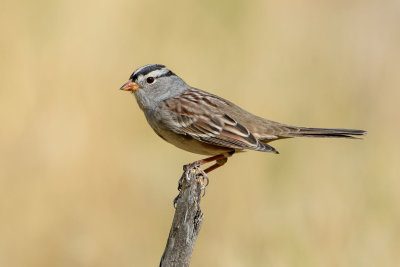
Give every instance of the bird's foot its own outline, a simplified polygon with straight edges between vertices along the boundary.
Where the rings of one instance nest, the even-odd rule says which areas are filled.
[[[205,171],[203,171],[200,167],[197,162],[195,162],[190,164],[184,165],[184,171],[178,183],[178,191],[181,191],[183,184],[183,179],[186,179],[186,181],[190,181],[189,173],[192,171],[197,171],[196,178],[200,178],[199,180],[202,186],[202,190],[204,190],[203,197],[205,194],[205,187],[208,186],[209,182],[209,179]]]
[[[189,170],[194,169],[198,172],[197,176],[202,176],[202,183],[204,184],[205,180],[206,181],[205,185],[206,187],[209,183],[209,179],[205,171],[203,171],[200,167],[201,164],[200,161],[195,161],[195,162],[188,164],[187,164],[183,166],[184,174],[186,174],[187,181],[189,178],[187,174]]]
[[[180,197],[182,188],[183,188],[183,180],[190,181],[190,176],[188,175],[192,172],[196,172],[196,181],[200,183],[201,187],[201,191],[203,192],[202,197],[204,197],[206,192],[206,187],[207,187],[209,183],[209,179],[205,171],[204,171],[200,168],[200,164],[198,162],[194,162],[190,164],[188,164],[183,166],[184,171],[181,177],[178,182],[178,188],[179,194],[174,198],[173,203],[174,207],[176,207],[176,205]]]
[[[190,163],[183,166],[184,173],[185,172],[187,172],[189,170],[196,168],[196,169],[201,165],[200,162],[201,161],[197,161]]]
[[[206,193],[206,187],[207,187],[209,183],[209,179],[207,175],[200,167],[196,167],[196,169],[198,173],[196,176],[198,180],[198,181],[201,185],[201,189],[203,192],[202,197],[204,197]]]

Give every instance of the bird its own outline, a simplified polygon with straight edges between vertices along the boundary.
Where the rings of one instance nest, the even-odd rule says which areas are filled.
[[[133,93],[149,124],[158,136],[179,148],[193,153],[210,156],[183,166],[185,170],[195,167],[199,169],[202,164],[216,162],[201,173],[206,174],[224,165],[234,153],[250,150],[279,154],[277,150],[268,143],[272,141],[297,137],[324,137],[358,139],[358,137],[367,134],[364,130],[323,128],[315,128],[292,126],[277,122],[254,115],[231,102],[221,97],[190,86],[181,78],[162,64],[149,64],[136,69],[131,75],[128,81],[119,89]]]

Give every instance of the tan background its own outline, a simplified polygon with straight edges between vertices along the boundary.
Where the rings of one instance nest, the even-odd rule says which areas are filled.
[[[300,139],[271,143],[282,153],[278,155],[253,152],[241,154],[229,160],[228,164],[211,175],[207,194],[201,203],[206,218],[192,258],[193,266],[400,266],[400,148],[398,143],[400,86],[400,6],[397,0],[379,1],[156,1],[6,1],[0,10],[0,122],[0,266],[157,266],[165,244],[173,214],[172,200],[177,193],[176,188],[182,165],[201,157],[177,149],[158,138],[151,130],[132,96],[118,90],[135,68],[148,63],[164,63],[190,84],[222,96],[259,115],[285,123],[303,126],[365,129],[370,132],[364,141]]]

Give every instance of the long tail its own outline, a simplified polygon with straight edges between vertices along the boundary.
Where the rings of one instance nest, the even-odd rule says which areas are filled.
[[[358,139],[360,138],[356,136],[361,136],[366,134],[367,132],[363,130],[343,129],[339,129],[319,128],[315,128],[297,127],[293,127],[294,129],[288,135],[288,137],[323,137],[344,138]]]

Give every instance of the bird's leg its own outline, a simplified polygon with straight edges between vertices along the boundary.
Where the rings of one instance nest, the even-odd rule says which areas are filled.
[[[204,192],[205,195],[205,188],[209,183],[209,179],[207,175],[207,173],[208,173],[222,166],[227,162],[228,158],[228,157],[232,156],[235,152],[236,151],[231,151],[229,152],[223,153],[218,155],[207,158],[197,161],[194,162],[190,164],[184,165],[183,170],[184,168],[184,174],[185,174],[190,170],[194,168],[197,170],[202,177],[202,181]],[[213,161],[217,162],[211,166],[207,168],[203,171],[200,167],[202,165]],[[180,179],[180,186],[182,181]],[[180,189],[179,185],[177,189]],[[184,177],[183,175],[181,179]]]
[[[224,153],[218,155],[203,159],[194,162],[183,166],[183,168],[184,172],[179,180],[178,185],[178,191],[181,191],[182,187],[183,179],[189,180],[189,176],[188,174],[192,169],[196,169],[201,176],[202,177],[200,181],[202,185],[203,195],[204,196],[206,192],[206,187],[209,183],[209,179],[207,175],[207,173],[208,173],[222,166],[227,162],[228,158],[228,157],[232,156],[235,152],[236,151],[232,151]],[[217,162],[211,166],[207,168],[203,171],[200,167],[202,165],[213,161]],[[174,208],[181,194],[177,194],[179,195],[173,200]]]
[[[196,161],[192,163],[184,165],[183,168],[184,172],[179,181],[178,186],[178,188],[179,192],[182,187],[182,179],[188,179],[188,172],[194,168],[200,173],[203,178],[203,182],[205,180],[207,181],[205,186],[207,186],[209,182],[209,180],[206,174],[200,167],[201,165],[214,161],[223,160],[227,156],[223,154],[219,154],[219,155],[214,156]]]
[[[204,170],[205,173],[208,173],[222,166],[227,162],[228,158],[227,157],[220,159],[216,160],[216,163],[209,167]],[[208,183],[207,184],[208,186]]]
[[[225,153],[221,153],[223,154],[218,154],[218,155],[203,159],[199,160],[189,164],[184,165],[183,167],[184,171],[186,171],[195,167],[199,167],[204,164],[221,159],[227,158],[226,157]]]

